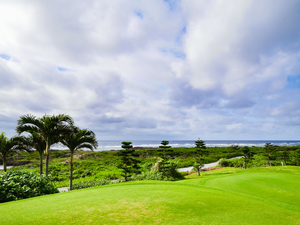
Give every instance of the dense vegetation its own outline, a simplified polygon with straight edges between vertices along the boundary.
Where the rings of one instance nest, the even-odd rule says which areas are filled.
[[[120,159],[118,155],[118,151],[102,151],[98,152],[78,151],[74,155],[74,170],[73,174],[74,184],[81,184],[85,182],[94,183],[98,180],[114,180],[122,178],[122,169],[117,167]],[[55,182],[58,187],[68,186],[70,171],[69,165],[70,161],[70,151],[52,151],[50,153],[50,159],[49,172],[51,180]],[[131,153],[131,156],[140,160],[140,175],[135,175],[131,178],[138,181],[142,177],[151,177],[155,180],[160,179],[161,174],[151,172],[151,167],[156,164],[161,155],[161,149],[137,149]],[[233,145],[228,147],[210,147],[206,148],[207,154],[203,157],[202,162],[205,163],[215,162],[222,158],[228,159],[233,157],[243,155],[241,149]],[[18,155],[10,153],[9,160],[11,163],[20,164],[26,163],[26,165],[18,166],[11,170],[22,169],[39,172],[39,154],[36,152],[22,152]],[[169,161],[174,163],[178,167],[183,167],[192,166],[195,161],[195,148],[169,148]],[[247,168],[259,166],[264,167],[267,165],[267,159],[266,152],[264,147],[249,147],[254,154],[253,159],[247,163]],[[286,165],[299,165],[300,153],[300,146],[294,146],[292,147],[285,147],[284,151],[288,152],[288,156],[285,160]],[[276,147],[276,150],[270,155],[270,159],[273,166],[281,166],[283,161],[282,154],[282,147]],[[242,168],[245,159],[235,159],[233,160],[221,160],[226,162],[220,166],[238,167]]]
[[[44,176],[39,176],[39,174],[25,171],[10,171],[6,173],[0,173],[0,203],[14,200],[18,200],[38,196],[48,194],[58,193],[58,190],[50,180],[50,179]]]

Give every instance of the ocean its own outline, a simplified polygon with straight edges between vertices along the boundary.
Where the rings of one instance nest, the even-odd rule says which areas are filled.
[[[254,146],[261,147],[268,143],[280,146],[295,146],[300,145],[300,141],[280,140],[275,140],[277,141],[271,140],[204,140],[207,147],[225,147],[233,145],[246,146]],[[97,151],[118,150],[122,149],[121,146],[121,140],[98,140],[98,146]],[[124,140],[132,142],[133,147],[145,147],[145,148],[149,147],[156,148],[160,146],[161,140]],[[169,145],[173,147],[195,147],[195,140],[169,140]]]

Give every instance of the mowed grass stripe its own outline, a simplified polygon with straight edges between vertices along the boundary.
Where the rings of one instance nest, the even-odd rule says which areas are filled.
[[[298,167],[282,167],[282,173],[278,172],[278,168],[274,167],[272,168],[267,168],[262,172],[257,172],[257,169],[241,170],[236,173],[229,174],[223,173],[227,170],[231,171],[234,169],[224,169],[218,174],[214,174],[214,176],[206,176],[201,179],[192,179],[181,181],[183,183],[187,183],[219,189],[228,192],[236,194],[247,195],[252,198],[271,203],[280,205],[283,207],[287,207],[291,209],[300,210],[300,177],[297,172],[300,168]],[[291,169],[295,170],[291,174],[287,174],[286,171],[291,171]],[[276,170],[276,173],[272,172]]]
[[[296,166],[293,173],[268,173],[264,171],[246,170],[233,173],[227,173],[226,169],[201,177],[175,182],[151,181],[132,182],[107,186],[98,187],[18,201],[0,204],[0,224],[114,224],[118,223],[122,224],[300,224],[299,195],[298,174]],[[294,193],[289,195],[290,191]]]

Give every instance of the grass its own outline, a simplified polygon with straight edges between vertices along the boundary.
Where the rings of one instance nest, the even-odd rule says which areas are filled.
[[[157,181],[148,181],[132,182],[96,187],[12,202],[0,204],[0,224],[113,224],[119,223],[124,224],[300,224],[300,167],[272,167],[270,168],[255,168],[246,170],[231,168],[205,172],[203,177],[188,176],[187,179],[175,182]]]

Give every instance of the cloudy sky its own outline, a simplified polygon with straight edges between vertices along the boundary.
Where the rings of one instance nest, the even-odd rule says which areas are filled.
[[[38,116],[63,113],[71,115],[79,127],[92,129],[100,140],[163,140],[190,139],[223,140],[300,140],[300,1],[264,0],[259,1],[243,0],[221,1],[215,0],[96,0],[78,1],[0,0],[0,132],[5,131],[8,136],[14,135],[17,121],[22,115],[31,114]]]

